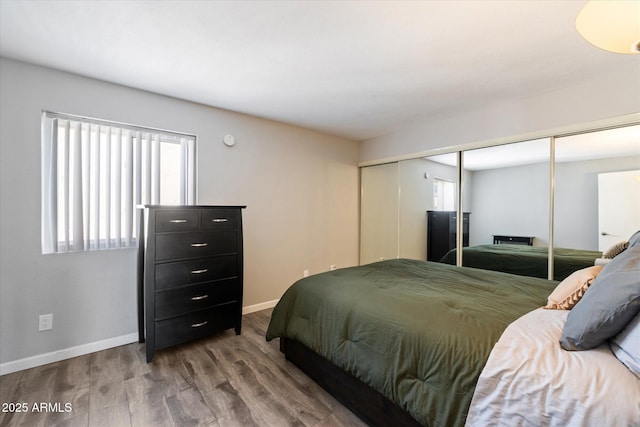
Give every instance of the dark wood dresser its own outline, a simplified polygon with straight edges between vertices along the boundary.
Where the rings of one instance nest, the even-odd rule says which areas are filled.
[[[457,213],[454,211],[427,211],[427,261],[438,261],[450,250],[456,248]],[[469,212],[463,212],[463,246],[469,246]]]
[[[242,206],[154,206],[143,206],[140,213],[138,280],[139,340],[146,343],[147,363],[152,360],[155,350],[194,340],[225,329],[234,328],[237,335],[241,332],[243,282]]]

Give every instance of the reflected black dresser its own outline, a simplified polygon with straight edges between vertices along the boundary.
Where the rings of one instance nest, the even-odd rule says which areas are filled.
[[[429,210],[427,213],[427,261],[438,261],[450,250],[456,248],[457,222],[457,211],[435,211]],[[469,212],[463,212],[463,247],[469,246]]]
[[[165,206],[153,205],[140,208],[138,267],[138,321],[140,342],[146,342],[147,363],[152,360],[155,350],[197,339],[233,327],[238,335],[241,331],[243,285],[243,261],[242,206]]]

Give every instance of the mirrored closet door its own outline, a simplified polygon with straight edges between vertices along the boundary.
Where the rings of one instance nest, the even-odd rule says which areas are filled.
[[[550,140],[542,139],[463,151],[463,213],[470,216],[468,247],[463,247],[461,265],[531,276],[546,278],[548,270],[547,252],[546,245],[549,234]],[[440,261],[456,265],[456,248]],[[527,262],[518,262],[527,257]]]
[[[360,259],[361,264],[394,258],[427,259],[427,214],[432,211],[456,213],[457,207],[457,180],[456,153],[445,155],[412,159],[361,168],[361,236]]]
[[[579,267],[573,260],[586,256],[589,266],[608,247],[627,238],[640,227],[640,125],[635,125],[560,137],[552,137],[468,150],[430,156],[361,168],[362,197],[361,212],[361,264],[397,257],[438,261],[560,280]],[[457,239],[456,215],[462,211],[461,238]],[[458,182],[458,158],[462,160],[461,174],[462,182]],[[464,246],[461,256],[457,256],[456,241]],[[429,227],[430,214],[438,224]],[[496,254],[495,259],[487,258],[483,252]],[[434,249],[433,241],[438,242],[438,248]]]
[[[593,265],[593,259],[600,257],[602,253],[617,243],[627,240],[635,231],[640,230],[640,126],[630,126],[557,138],[555,142],[555,192],[554,215],[554,270],[562,275],[564,269],[569,271],[585,264]],[[583,257],[582,264],[562,266],[568,256],[574,256],[578,263]]]
[[[424,260],[431,259],[435,255],[439,258],[450,249],[455,247],[455,216],[457,208],[457,160],[455,152],[440,156],[435,156],[399,161],[399,168],[399,257]],[[434,217],[447,227],[438,227],[438,233],[430,233],[429,224],[433,224]]]
[[[398,175],[398,162],[390,163],[361,168],[361,226],[360,263],[365,264],[386,259],[398,258],[398,230],[399,218],[398,208],[399,204],[398,199],[399,190]]]

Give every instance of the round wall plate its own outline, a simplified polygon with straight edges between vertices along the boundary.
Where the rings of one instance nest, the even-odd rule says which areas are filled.
[[[225,145],[231,147],[235,145],[236,141],[234,136],[230,134],[224,135],[223,140],[223,141]]]

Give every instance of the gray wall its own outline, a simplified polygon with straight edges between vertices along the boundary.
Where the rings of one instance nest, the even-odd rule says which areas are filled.
[[[409,258],[426,260],[427,220],[426,211],[433,209],[434,179],[439,178],[457,182],[457,168],[433,161],[426,158],[406,160],[398,162],[399,168],[399,182],[400,192],[399,223],[400,243],[399,254],[400,258]],[[464,193],[463,205],[468,206],[468,193]],[[465,173],[465,183],[469,183],[472,178],[470,174]],[[457,209],[457,201],[453,204]],[[425,178],[425,173],[428,173],[428,178]]]
[[[399,172],[400,205],[399,212],[399,226],[400,240],[399,254],[400,258],[426,259],[426,247],[427,223],[426,211],[433,208],[433,189],[434,177],[445,178],[456,181],[456,169],[427,160],[422,158],[398,162]],[[425,178],[425,173],[429,173],[429,179]]]
[[[560,163],[556,165],[555,192],[555,205],[554,246],[594,250],[598,251],[598,173],[611,172],[640,169],[640,156],[634,156],[575,162]]]
[[[525,236],[535,236],[534,245],[541,246],[546,246],[548,242],[549,228],[549,162],[472,172],[472,184],[466,186],[466,191],[470,192],[470,245],[491,244],[494,234]]]
[[[136,333],[136,252],[131,249],[42,256],[40,242],[40,114],[43,109],[198,134],[198,201],[202,204],[247,204],[244,214],[245,251],[245,307],[258,305],[278,299],[289,285],[307,269],[312,273],[328,270],[332,263],[340,267],[358,264],[358,143],[351,141],[249,116],[234,113],[9,60],[2,58],[0,64],[0,364]],[[53,331],[37,332],[38,314],[53,313]],[[234,148],[226,148],[222,143],[222,135],[232,133],[238,141]]]

